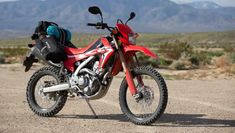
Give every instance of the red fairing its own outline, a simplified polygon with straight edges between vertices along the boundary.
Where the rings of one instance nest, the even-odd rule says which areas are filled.
[[[129,43],[128,38],[128,34],[133,34],[134,33],[131,28],[127,25],[121,24],[116,24],[117,27],[119,32],[122,34],[122,37],[119,37],[119,40],[124,43],[128,44]]]
[[[114,49],[112,48],[110,44],[106,38],[102,38],[101,41],[103,44],[105,48],[104,50],[105,50],[103,55],[105,56],[99,60],[101,61],[99,63],[100,65],[98,66],[104,69],[106,64],[110,58],[114,53]]]
[[[66,53],[68,58],[64,61],[64,64],[65,68],[66,68],[72,72],[74,72],[74,64],[75,62],[85,58],[88,56],[86,56],[82,53],[86,53],[84,52],[89,49],[96,41],[92,42],[91,44],[84,48],[77,48],[65,47],[64,49]]]
[[[68,58],[64,61],[64,64],[65,68],[66,68],[72,72],[74,72],[75,71],[74,66],[75,62],[82,60],[90,56],[96,55],[98,54],[102,54],[105,56],[100,60],[100,64],[99,69],[100,67],[104,68],[106,63],[110,57],[111,56],[112,56],[114,52],[113,48],[109,45],[109,43],[106,38],[101,38],[101,42],[104,46],[101,48],[97,48],[90,50],[89,49],[93,46],[96,41],[92,43],[88,46],[84,48],[78,49],[80,48],[73,48],[65,47],[65,49],[64,49],[66,53]]]
[[[123,45],[123,47],[124,53],[131,52],[135,52],[139,51],[144,53],[146,55],[152,57],[156,59],[158,59],[158,56],[150,50],[147,48],[142,46],[134,45]]]
[[[75,57],[68,58],[68,59],[64,61],[64,67],[71,71],[72,72],[74,72],[74,64],[78,59],[74,56]]]

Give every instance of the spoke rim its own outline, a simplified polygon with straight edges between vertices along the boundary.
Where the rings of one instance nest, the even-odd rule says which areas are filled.
[[[37,103],[37,106],[43,110],[45,110],[49,109],[55,105],[56,103],[56,99],[58,98],[58,94],[55,92],[50,94],[50,93],[45,94],[42,92],[42,88],[45,87],[49,87],[52,85],[47,85],[44,83],[49,82],[49,83],[51,82],[55,82],[53,83],[58,84],[58,82],[54,76],[50,75],[45,75],[41,77],[40,77],[36,83],[35,86],[34,94],[36,105]],[[54,99],[53,101],[53,94],[55,98]]]
[[[152,76],[144,74],[140,74],[133,77],[133,79],[135,84],[138,92],[145,93],[149,93],[150,94],[150,98],[151,99],[147,100],[146,94],[144,94],[142,99],[138,100],[140,101],[138,103],[135,98],[131,96],[131,95],[128,88],[126,94],[126,103],[129,109],[132,114],[133,115],[139,119],[150,117],[156,112],[158,107],[160,103],[160,91],[159,87],[157,83]],[[142,78],[144,85],[144,86],[139,83],[138,82],[136,77],[139,76]]]

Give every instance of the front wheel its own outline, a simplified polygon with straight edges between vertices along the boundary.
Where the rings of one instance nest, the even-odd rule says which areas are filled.
[[[155,122],[163,113],[167,105],[168,98],[167,87],[164,80],[160,74],[154,69],[152,67],[142,66],[143,67],[138,67],[134,69],[132,73],[133,75],[133,79],[137,90],[141,97],[137,99],[132,96],[131,95],[128,89],[128,85],[125,78],[124,78],[120,87],[119,98],[121,109],[125,116],[132,122],[139,125],[148,125]]]

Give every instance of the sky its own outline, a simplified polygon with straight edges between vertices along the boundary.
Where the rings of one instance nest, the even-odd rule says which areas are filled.
[[[222,6],[231,6],[235,7],[235,0],[170,0],[175,2],[178,3],[187,3],[195,1],[212,1]],[[9,1],[16,1],[14,0],[0,0],[0,2]]]
[[[9,1],[15,1],[13,0],[0,0],[0,2]]]
[[[0,0],[0,2],[11,1],[16,1],[14,0]]]
[[[189,3],[195,1],[211,1],[216,3],[222,6],[231,6],[235,7],[235,0],[170,0],[175,2],[178,3]]]

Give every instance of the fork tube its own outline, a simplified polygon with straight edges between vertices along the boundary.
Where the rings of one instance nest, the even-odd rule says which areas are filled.
[[[115,37],[113,37],[114,42],[119,54],[119,55],[122,65],[124,71],[126,76],[127,83],[129,87],[129,89],[133,97],[136,93],[137,95],[137,92],[133,79],[131,72],[130,72],[128,67],[126,63],[126,61],[123,54],[122,50],[119,48],[117,43]]]

